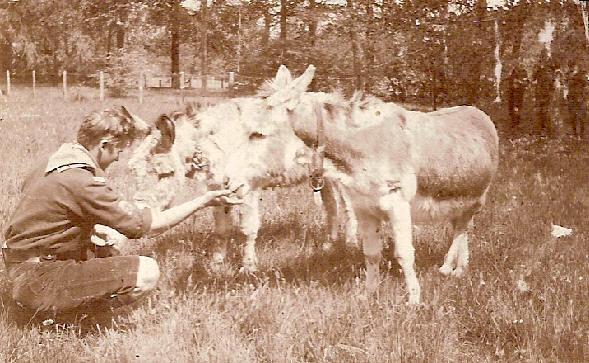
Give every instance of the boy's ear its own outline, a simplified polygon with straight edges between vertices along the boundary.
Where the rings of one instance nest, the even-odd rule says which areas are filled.
[[[105,148],[107,145],[111,144],[111,141],[107,139],[101,139],[99,143],[99,147],[101,148]]]

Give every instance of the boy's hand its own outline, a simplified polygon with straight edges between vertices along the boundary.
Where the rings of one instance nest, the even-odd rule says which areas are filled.
[[[93,233],[91,237],[91,242],[98,246],[112,246],[116,248],[119,248],[126,244],[128,239],[123,235],[114,229],[104,225],[96,224],[94,227]]]
[[[205,201],[205,206],[215,206],[234,205],[238,205],[243,203],[243,199],[237,197],[235,194],[238,188],[234,190],[225,189],[219,190],[209,191],[204,194]]]

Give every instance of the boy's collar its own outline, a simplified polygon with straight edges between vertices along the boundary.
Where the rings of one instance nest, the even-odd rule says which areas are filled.
[[[90,168],[94,170],[99,169],[98,164],[94,158],[86,148],[80,144],[74,143],[65,143],[54,153],[50,156],[47,165],[45,169],[45,173],[49,173],[57,170],[59,172],[72,168]]]

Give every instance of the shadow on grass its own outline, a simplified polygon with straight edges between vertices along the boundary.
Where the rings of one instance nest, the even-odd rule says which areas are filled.
[[[268,283],[273,287],[278,281],[295,284],[318,283],[322,285],[340,285],[364,279],[365,262],[361,247],[346,246],[342,236],[334,242],[332,250],[325,251],[321,247],[327,236],[326,228],[318,224],[307,225],[296,215],[281,221],[267,221],[261,227],[256,248],[259,260],[259,270],[252,274],[239,273],[242,263],[241,246],[245,238],[236,230],[230,237],[232,242],[227,243],[226,259],[223,264],[211,267],[211,248],[216,242],[216,237],[210,232],[186,230],[167,235],[164,240],[159,240],[152,246],[151,251],[160,262],[166,285],[172,290],[178,292],[185,292],[197,286],[215,290],[232,289],[242,285]],[[417,273],[439,268],[450,243],[450,237],[445,227],[437,227],[416,234],[415,243]],[[397,278],[401,277],[400,268],[394,256],[393,239],[386,231],[384,237],[385,243],[380,268],[382,275]],[[189,260],[183,264],[182,259]],[[148,247],[144,252],[149,254]]]

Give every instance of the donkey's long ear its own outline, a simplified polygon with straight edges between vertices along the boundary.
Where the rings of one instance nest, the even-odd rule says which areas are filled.
[[[303,74],[293,81],[293,87],[295,91],[300,93],[305,92],[312,81],[313,80],[316,68],[315,66],[311,64],[308,67]]]
[[[307,88],[313,79],[315,71],[315,67],[310,64],[306,71],[296,79],[291,82],[284,88],[267,98],[268,105],[274,107],[280,105],[285,105],[291,111],[299,101],[301,94],[305,92]]]
[[[173,144],[175,140],[175,126],[173,121],[166,115],[161,115],[156,122],[156,128],[160,131],[161,137],[157,144],[155,148],[155,153],[166,153],[170,151]]]
[[[130,119],[133,119],[133,115],[126,109],[127,108],[121,105],[120,108],[122,114]]]
[[[278,70],[275,79],[273,83],[276,89],[280,90],[281,89],[285,88],[292,80],[292,76],[290,72],[286,66],[285,65],[281,65]]]
[[[132,126],[129,130],[129,137],[133,140],[144,137],[150,133],[151,127],[144,121],[136,115],[128,111],[126,107],[120,105],[119,109],[121,114],[129,121]]]

